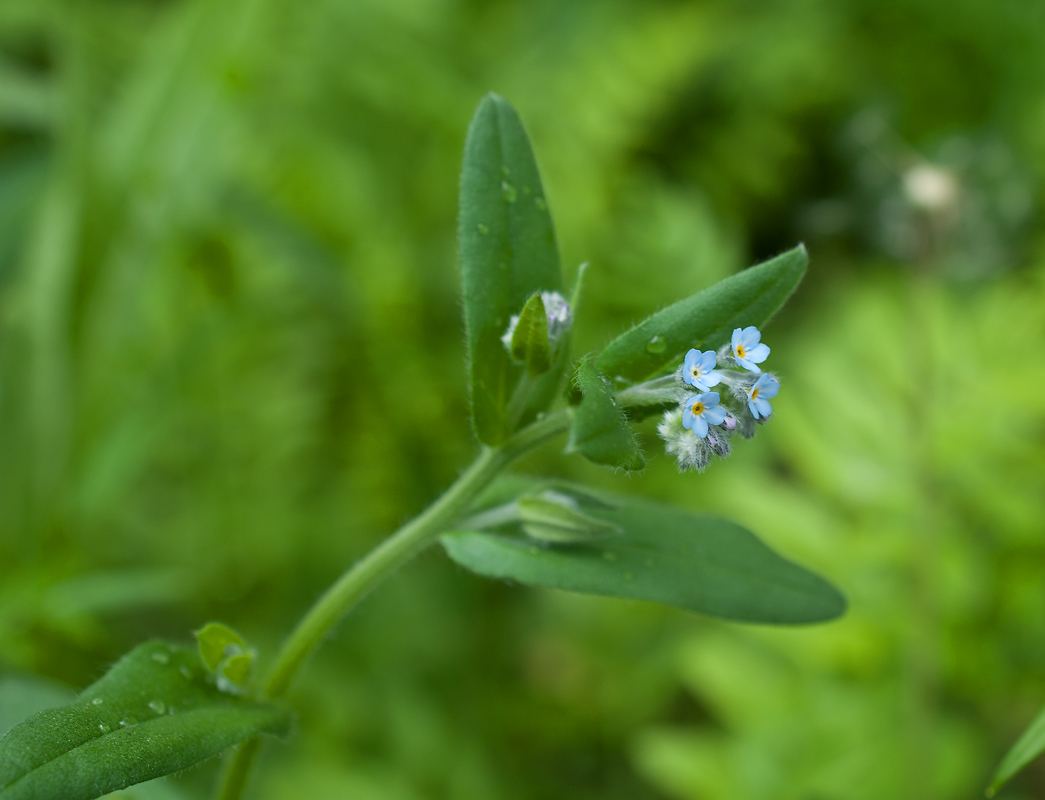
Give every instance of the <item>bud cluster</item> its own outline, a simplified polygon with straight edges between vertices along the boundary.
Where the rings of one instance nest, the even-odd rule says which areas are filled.
[[[761,335],[756,327],[734,329],[730,343],[718,352],[692,349],[687,353],[682,364],[672,377],[680,391],[680,406],[665,412],[658,426],[658,433],[665,442],[665,450],[676,457],[680,470],[704,470],[713,456],[726,457],[731,453],[730,439],[735,432],[749,439],[754,435],[756,424],[763,424],[773,412],[769,401],[779,392],[779,379],[772,374],[763,372],[758,365],[765,361],[770,352],[769,347],[760,342]],[[724,401],[720,393],[710,389],[722,383],[729,391]]]

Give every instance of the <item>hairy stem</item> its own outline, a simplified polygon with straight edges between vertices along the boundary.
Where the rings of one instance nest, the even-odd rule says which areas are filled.
[[[444,494],[423,512],[394,533],[344,573],[317,601],[300,621],[278,654],[264,685],[264,696],[278,699],[286,693],[300,668],[335,625],[369,592],[397,569],[428,546],[461,516],[480,492],[485,489],[497,474],[514,460],[548,439],[568,429],[571,417],[570,409],[562,409],[547,415],[519,431],[498,448],[485,448],[470,466]],[[257,739],[244,743],[227,762],[218,796],[222,800],[239,800],[259,744]]]

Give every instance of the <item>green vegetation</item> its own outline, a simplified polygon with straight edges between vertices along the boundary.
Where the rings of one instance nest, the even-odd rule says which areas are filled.
[[[37,709],[66,703],[135,645],[157,636],[185,644],[207,619],[231,623],[269,665],[288,630],[341,572],[449,487],[473,458],[456,240],[458,179],[469,117],[489,89],[511,99],[533,137],[568,285],[589,261],[573,352],[595,352],[645,315],[805,240],[811,263],[799,292],[766,332],[783,385],[770,427],[706,473],[679,475],[648,420],[637,427],[648,465],[641,480],[541,449],[518,467],[736,520],[786,557],[826,575],[850,600],[843,620],[798,630],[732,625],[651,604],[504,585],[472,577],[434,547],[367,599],[310,663],[288,696],[299,717],[293,737],[266,745],[250,798],[703,800],[980,797],[1003,757],[1045,703],[1045,284],[1036,196],[1045,168],[1045,19],[1035,4],[1016,2],[606,2],[465,4],[437,0],[7,1],[0,5],[0,731]],[[124,792],[136,798],[208,797],[218,765]],[[1033,762],[998,794],[1016,800],[1045,792],[1045,766]]]

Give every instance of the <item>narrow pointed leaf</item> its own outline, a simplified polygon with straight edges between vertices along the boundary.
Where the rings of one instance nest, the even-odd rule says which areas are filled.
[[[524,365],[531,376],[536,377],[547,372],[551,366],[551,355],[548,331],[548,322],[544,304],[539,293],[535,293],[524,306],[511,340],[511,356],[518,363]]]
[[[584,358],[578,363],[575,375],[575,383],[584,396],[576,410],[571,428],[567,452],[576,452],[599,464],[631,470],[641,469],[645,464],[645,460],[623,410],[615,402],[613,388],[594,366],[590,358]]]
[[[249,702],[218,690],[195,649],[154,641],[140,645],[115,664],[110,671],[68,705],[39,712],[16,726],[0,742],[0,800],[86,800],[186,768],[217,754],[239,742],[262,733],[284,734],[289,724],[288,711],[274,705]]]
[[[997,791],[1022,770],[1045,752],[1045,709],[1043,709],[1008,752],[994,774],[990,786],[987,791],[988,796],[993,796]]]
[[[829,582],[775,553],[750,532],[730,521],[633,498],[617,497],[615,508],[586,508],[587,513],[619,526],[624,533],[589,543],[544,546],[523,538],[468,531],[447,533],[441,538],[445,550],[454,561],[480,575],[532,585],[586,593],[653,601],[730,620],[772,624],[799,624],[826,621],[843,614],[846,600]]]
[[[522,369],[513,364],[501,340],[512,314],[519,314],[528,298],[536,291],[561,291],[562,279],[554,230],[528,137],[514,109],[504,99],[492,94],[483,99],[471,124],[465,148],[460,191],[459,243],[469,364],[470,399],[474,426],[480,441],[495,446],[508,436],[511,426],[507,409],[510,395]]]
[[[716,349],[728,342],[733,329],[750,325],[761,326],[768,322],[795,290],[805,273],[808,257],[804,246],[799,246],[757,266],[749,268],[656,313],[612,341],[599,355],[597,363],[600,372],[614,379],[620,377],[632,383],[647,380],[676,367],[690,348]]]

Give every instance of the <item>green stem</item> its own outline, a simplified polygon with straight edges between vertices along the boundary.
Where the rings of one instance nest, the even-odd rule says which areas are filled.
[[[498,448],[485,448],[471,465],[438,500],[384,541],[342,575],[319,599],[297,625],[277,656],[264,686],[264,695],[269,698],[278,698],[286,693],[300,668],[333,627],[369,592],[397,569],[435,541],[438,536],[452,525],[499,472],[517,458],[546,440],[568,429],[572,414],[570,409],[561,409],[548,415],[519,431]],[[222,800],[237,800],[242,794],[250,767],[257,750],[257,740],[252,740],[239,748],[227,764],[218,797]]]

